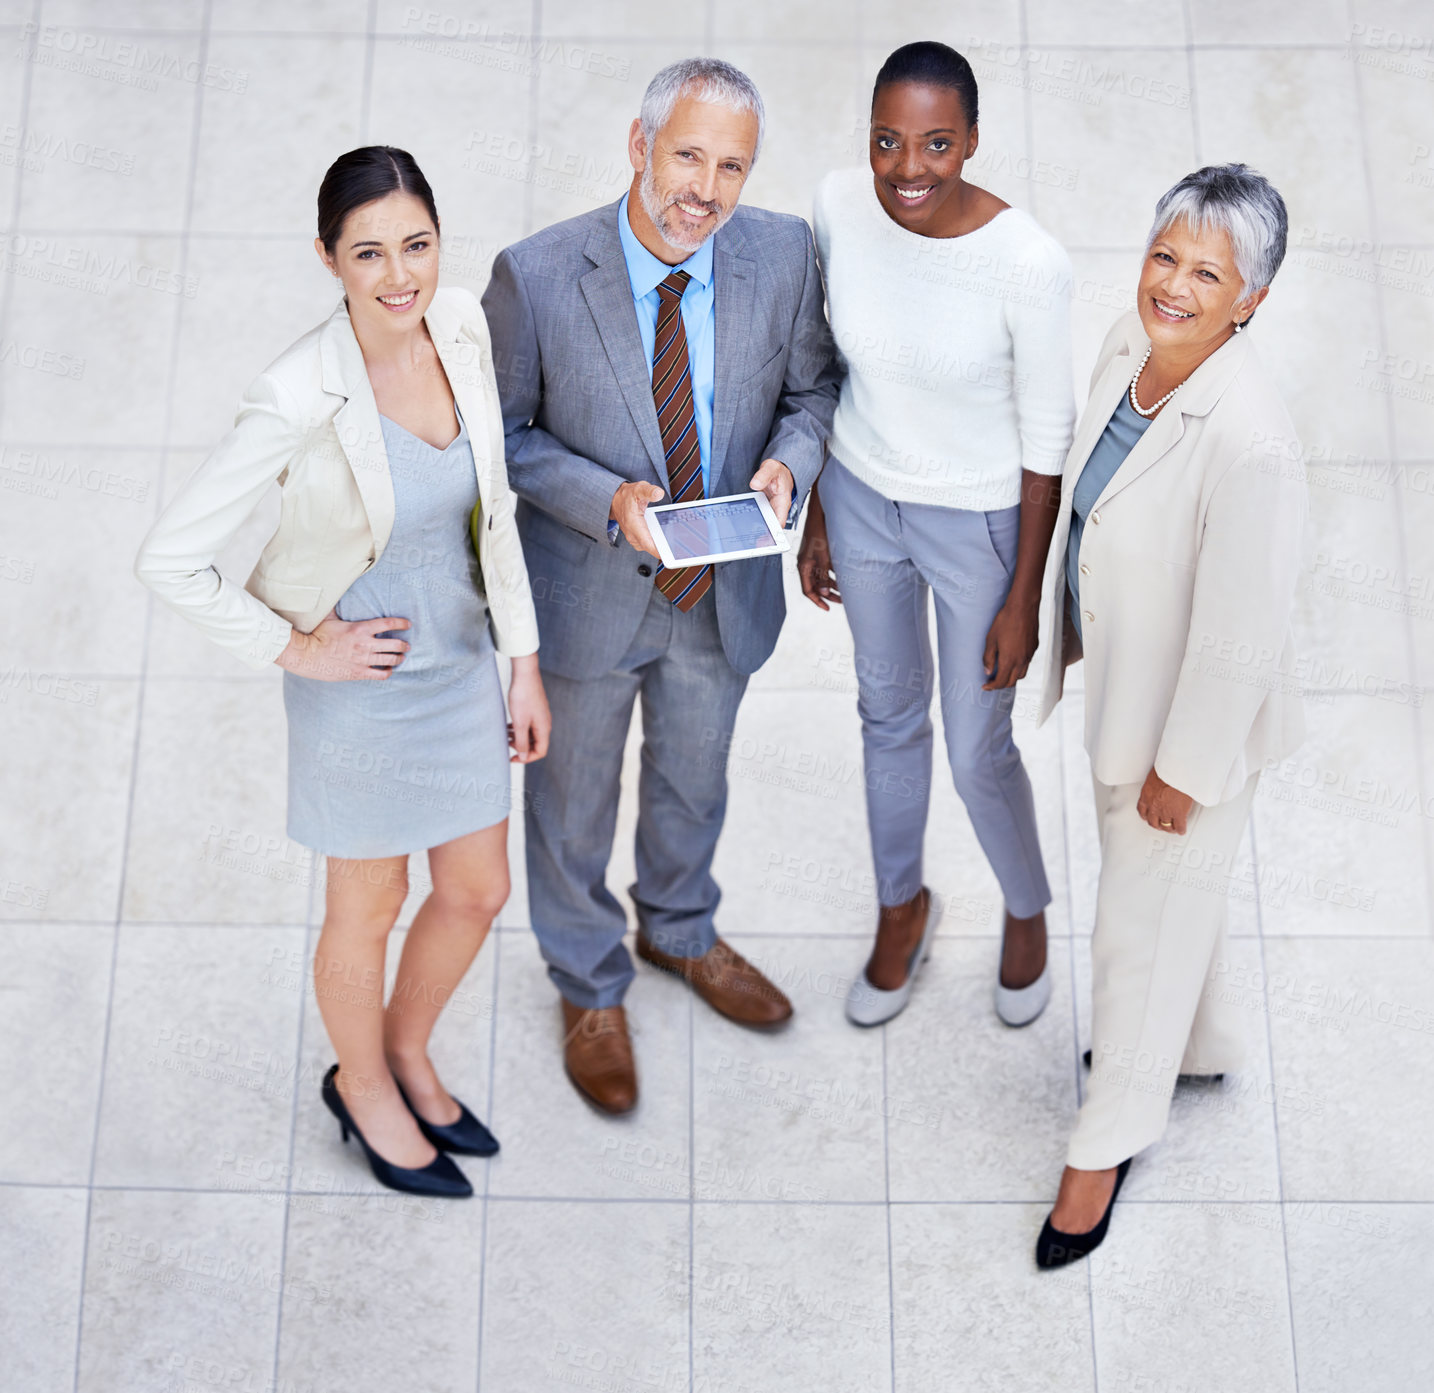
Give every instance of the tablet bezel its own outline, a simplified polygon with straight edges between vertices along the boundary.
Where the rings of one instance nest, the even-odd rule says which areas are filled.
[[[753,557],[778,556],[790,550],[790,536],[778,522],[765,493],[756,491],[664,504],[651,504],[645,510],[645,520],[664,567],[678,569]],[[673,555],[658,522],[649,515],[729,502],[755,499],[761,514],[775,545],[679,559]]]

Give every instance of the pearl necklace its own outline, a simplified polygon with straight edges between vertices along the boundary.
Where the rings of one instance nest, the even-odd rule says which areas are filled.
[[[1131,406],[1143,418],[1153,418],[1165,404],[1169,402],[1183,385],[1183,381],[1156,402],[1148,409],[1141,407],[1137,399],[1136,389],[1144,368],[1150,357],[1153,347],[1149,345],[1130,383],[1128,395]]]

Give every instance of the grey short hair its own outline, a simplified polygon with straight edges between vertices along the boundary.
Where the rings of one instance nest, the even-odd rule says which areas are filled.
[[[739,112],[755,112],[758,125],[757,138],[753,154],[753,165],[761,149],[765,127],[765,112],[760,93],[750,78],[735,66],[720,59],[703,57],[681,60],[665,67],[652,78],[644,94],[640,111],[640,124],[649,148],[656,134],[669,120],[677,102],[684,95],[690,95],[700,101],[723,105]]]
[[[1145,251],[1176,221],[1184,219],[1198,236],[1211,228],[1223,230],[1229,237],[1238,273],[1242,281],[1240,299],[1270,285],[1285,255],[1288,229],[1287,209],[1281,196],[1269,181],[1246,165],[1239,163],[1204,167],[1186,176],[1159,199]]]

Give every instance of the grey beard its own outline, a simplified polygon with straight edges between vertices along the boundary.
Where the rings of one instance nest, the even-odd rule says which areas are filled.
[[[735,208],[717,214],[716,222],[710,231],[691,244],[676,239],[668,223],[667,210],[661,203],[656,188],[652,165],[649,161],[643,172],[639,185],[639,192],[644,209],[663,241],[675,250],[690,254],[699,249],[703,243],[720,229],[730,217]]]

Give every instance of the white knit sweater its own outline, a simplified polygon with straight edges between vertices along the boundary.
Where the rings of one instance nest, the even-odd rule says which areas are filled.
[[[1019,503],[1021,469],[1059,475],[1071,440],[1074,418],[1069,305],[1073,272],[1065,251],[1028,214],[1005,209],[983,227],[957,238],[930,238],[903,229],[880,206],[869,168],[830,173],[816,190],[814,224],[833,333],[847,370],[832,430],[831,451],[852,473],[891,500],[986,511]]]

